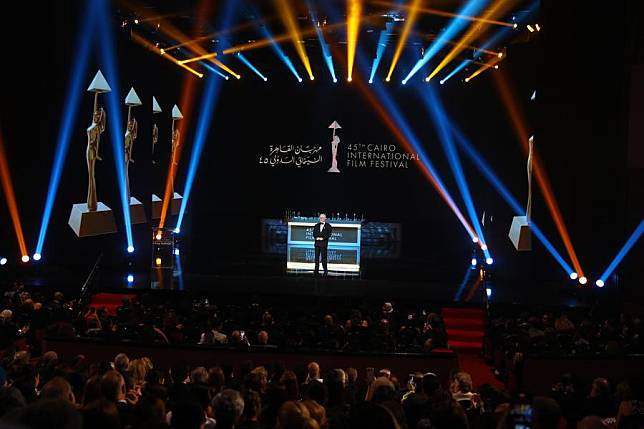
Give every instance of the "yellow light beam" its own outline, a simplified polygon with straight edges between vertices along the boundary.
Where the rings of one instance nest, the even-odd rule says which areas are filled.
[[[162,57],[195,75],[203,79],[203,74],[188,66],[182,63],[177,59],[171,55],[166,53],[158,48],[153,44],[147,40],[136,33],[132,31],[131,35],[133,40],[140,45],[154,53],[160,54]]]
[[[187,64],[193,62],[200,61],[200,60],[213,58],[217,56],[217,52],[212,52],[214,53],[209,53],[183,60],[180,61],[181,64]],[[168,50],[164,48],[164,52],[167,54]]]
[[[204,40],[209,40],[223,35],[232,33],[238,31],[248,29],[272,19],[273,18],[264,18],[259,20],[247,22],[234,27],[227,28],[220,31],[207,34],[190,39],[165,48],[166,52],[168,52],[181,47],[185,47],[196,44]]]
[[[406,43],[410,32],[416,20],[420,6],[421,6],[422,0],[412,0],[412,4],[408,7],[409,13],[402,30],[400,37],[399,37],[395,52],[386,78],[387,81],[389,81]]]
[[[479,75],[486,70],[490,68],[494,68],[497,69],[499,60],[497,59],[491,61],[487,63],[472,62],[478,64],[482,64],[479,68],[470,75],[465,80],[466,83],[470,81]]]
[[[348,82],[352,81],[352,75],[360,25],[360,21],[362,10],[362,0],[348,0],[347,7],[347,66],[348,70],[347,78]]]
[[[311,80],[314,79],[309,59],[307,55],[306,50],[303,43],[300,39],[300,35],[298,27],[291,9],[288,3],[288,0],[276,0],[280,15],[283,21],[286,26],[292,42]]]
[[[473,41],[479,32],[483,30],[483,25],[473,24],[461,38],[459,41],[441,61],[427,77],[425,81],[429,81],[457,56],[461,52],[465,49],[465,46]],[[489,20],[492,16],[498,16],[502,14],[510,7],[512,2],[505,0],[497,0],[490,8],[486,10],[481,19]]]
[[[431,8],[421,8],[417,9],[420,13],[445,17],[454,18],[483,23],[502,26],[511,28],[515,28],[515,24],[492,19],[489,19],[458,14]],[[410,9],[412,6],[403,5],[385,1],[375,0],[371,3],[388,7],[392,7],[402,9]]]

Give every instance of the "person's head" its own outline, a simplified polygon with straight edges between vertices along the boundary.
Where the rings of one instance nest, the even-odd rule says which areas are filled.
[[[463,393],[467,393],[472,391],[472,379],[469,373],[463,372],[457,372],[453,377],[450,386],[450,391],[453,393],[461,392]]]
[[[367,398],[376,403],[381,403],[393,399],[395,392],[395,387],[391,380],[385,377],[379,377],[375,379],[370,388],[371,392],[370,398]]]
[[[206,385],[208,382],[208,372],[205,367],[197,367],[191,371],[190,376],[191,383],[196,384]]]
[[[580,421],[577,427],[579,429],[605,429],[606,427],[603,422],[601,418],[597,416],[587,416]]]
[[[126,393],[126,385],[123,376],[119,372],[112,370],[103,375],[100,382],[100,390],[103,397],[109,401],[116,402],[124,400]]]
[[[355,384],[358,377],[358,373],[356,369],[351,367],[347,368],[346,372],[347,376],[347,383],[350,384]]]
[[[203,408],[199,403],[190,401],[181,401],[173,405],[171,422],[172,428],[191,429],[200,429],[205,421],[205,414]],[[219,428],[219,421],[217,425]]]
[[[292,401],[287,401],[279,408],[277,418],[277,429],[302,429],[307,420],[310,419],[310,414],[305,405],[300,402]]]
[[[320,376],[320,368],[318,363],[316,362],[311,362],[307,365],[308,377],[310,379],[318,379]]]
[[[47,429],[51,428],[72,429],[82,429],[82,417],[72,404],[64,400],[50,399],[35,402],[20,410],[15,421],[19,427],[26,427],[34,429]]]
[[[327,388],[324,384],[316,380],[314,380],[309,383],[307,388],[304,393],[305,399],[309,399],[313,400],[322,405],[326,405],[328,400],[328,392]]]
[[[111,401],[104,399],[99,399],[91,402],[81,409],[84,427],[100,429],[118,429],[121,427],[120,416],[116,405]]]
[[[299,387],[297,377],[294,372],[289,370],[285,370],[279,380],[279,384],[283,386],[286,392],[286,396],[290,399],[294,399],[299,398]]]
[[[561,409],[555,400],[551,398],[540,396],[542,397],[535,397],[532,404],[534,427],[536,429],[558,429],[561,417]]]
[[[252,390],[248,390],[244,395],[243,399],[244,403],[243,412],[243,417],[245,420],[256,421],[260,419],[262,407],[262,403],[260,395],[256,392]]]
[[[122,374],[124,373],[128,370],[130,361],[128,356],[124,353],[118,353],[114,359],[114,366],[116,370]]]
[[[608,380],[604,378],[597,378],[593,380],[590,395],[592,397],[604,397],[610,394],[610,388]]]
[[[325,223],[327,218],[325,213],[321,213],[319,216],[319,220],[321,223]]]
[[[129,372],[132,376],[135,384],[142,384],[145,380],[147,372],[149,368],[145,361],[142,359],[135,359],[130,362],[128,368],[129,368]]]
[[[334,324],[334,320],[332,315],[328,314],[323,317],[323,321],[324,325],[328,326],[332,326]]]
[[[267,345],[269,336],[268,337],[268,332],[267,332],[263,330],[258,333],[258,337],[257,337],[259,346],[260,345]]]
[[[243,399],[238,391],[231,389],[225,389],[212,399],[211,405],[218,428],[220,427],[223,429],[228,428],[232,428],[237,425],[243,412],[245,404]]]
[[[440,381],[436,375],[432,373],[427,373],[422,377],[422,381],[421,388],[426,395],[431,396],[441,387]]]
[[[68,381],[61,377],[55,377],[45,384],[42,389],[40,393],[40,399],[59,399],[67,401],[72,404],[76,403],[75,402],[75,396],[73,392],[72,388]]]
[[[311,417],[312,418],[317,421],[318,425],[322,428],[326,428],[328,426],[328,422],[325,408],[314,400],[305,400],[301,402],[307,408]]]

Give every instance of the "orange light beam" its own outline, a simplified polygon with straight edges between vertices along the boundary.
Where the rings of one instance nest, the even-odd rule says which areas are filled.
[[[174,160],[170,157],[163,198],[159,224],[159,229],[165,226],[171,199],[173,197],[172,192],[178,166],[179,166],[183,149],[185,145],[185,130],[187,129],[194,105],[194,101],[196,93],[197,81],[186,74],[184,80],[182,93],[178,105],[182,111],[184,117],[176,125],[182,139],[175,152]],[[200,22],[204,20],[207,15],[207,9],[210,4],[205,0],[201,0],[198,9],[198,14],[199,18],[195,24],[195,28],[199,28]]]
[[[276,0],[280,15],[290,34],[291,41],[301,60],[309,76],[310,80],[314,80],[311,65],[303,42],[300,40],[301,36],[294,16],[287,0]]]
[[[390,81],[391,77],[405,45],[408,39],[410,32],[414,25],[417,18],[418,12],[422,2],[422,0],[412,0],[412,4],[408,7],[409,13],[398,41],[388,73],[386,77],[386,81]]]
[[[533,158],[533,169],[537,183],[543,195],[547,206],[573,265],[580,279],[584,274],[572,243],[562,215],[555,197],[545,170],[535,149],[535,154]],[[527,155],[529,148],[528,140],[529,136],[525,124],[526,123],[509,85],[506,74],[502,70],[493,74],[496,85],[504,105],[508,113],[516,135],[520,142],[523,150]]]
[[[469,82],[470,81],[479,75],[486,70],[490,68],[498,68],[498,63],[501,59],[494,59],[486,63],[482,63],[474,61],[472,61],[472,63],[479,64],[481,66],[469,76],[465,78],[465,82]]]
[[[457,14],[437,9],[420,7],[418,11],[424,14],[434,15],[438,16],[461,19],[470,21],[502,26],[511,28],[515,28],[515,24],[496,20],[470,16]],[[401,9],[410,9],[412,6],[403,5],[385,1],[375,0],[371,3],[383,6]]]
[[[475,25],[473,24],[461,38],[458,42],[426,78],[425,80],[429,81],[466,48],[466,45],[472,42],[482,30],[481,25]],[[483,19],[488,19],[494,16],[500,15],[510,8],[512,2],[505,0],[497,0],[482,16]]]
[[[464,45],[464,48],[484,53],[490,55],[497,56],[504,53],[495,51],[478,47],[473,45]],[[438,36],[429,34],[422,33],[415,33],[422,37],[427,37],[427,41],[435,40]],[[446,41],[445,43],[451,46],[456,46],[458,42]]]
[[[350,83],[352,80],[353,70],[359,33],[360,23],[362,11],[362,0],[348,0],[347,5],[347,79]]]
[[[2,136],[0,134],[0,178],[5,197],[15,232],[22,258],[28,255],[21,223],[16,201],[15,194],[5,150]]]

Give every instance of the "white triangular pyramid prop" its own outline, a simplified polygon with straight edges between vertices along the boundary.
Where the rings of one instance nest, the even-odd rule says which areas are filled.
[[[152,109],[153,113],[161,113],[162,111],[162,110],[155,97],[153,95],[152,100]]]
[[[174,120],[178,120],[183,118],[183,116],[177,105],[175,104],[172,109],[172,117]]]
[[[99,69],[86,91],[103,93],[104,92],[109,92],[112,90],[100,70]]]
[[[139,106],[143,104],[135,91],[133,87],[132,87],[127,95],[125,99],[125,104],[129,106]]]
[[[335,121],[327,128],[331,128],[335,130],[335,129],[339,129],[341,128],[340,124],[336,121]]]

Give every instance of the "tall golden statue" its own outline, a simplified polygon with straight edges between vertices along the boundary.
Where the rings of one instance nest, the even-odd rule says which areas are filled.
[[[87,129],[88,142],[86,152],[86,156],[88,171],[88,184],[87,205],[88,211],[96,211],[97,207],[97,194],[95,174],[95,166],[97,160],[102,160],[99,154],[100,135],[104,132],[106,124],[106,113],[102,107],[97,108],[98,96],[98,91],[95,95],[93,119],[92,123]]]
[[[157,142],[158,142],[158,133],[159,133],[157,125],[154,123],[152,129],[152,163],[156,165],[156,161],[154,159],[154,154]]]
[[[128,197],[130,196],[129,173],[129,164],[134,162],[132,155],[132,151],[135,140],[137,136],[137,130],[138,126],[135,117],[128,120],[125,136],[124,143],[124,150],[125,172],[126,179],[127,193]]]
[[[175,104],[172,110],[172,114],[171,143],[171,153],[170,176],[172,187],[172,191],[174,196],[174,181],[176,173],[177,168],[179,163],[180,133],[179,129],[176,126],[176,122],[184,117],[183,116],[178,108]]]

